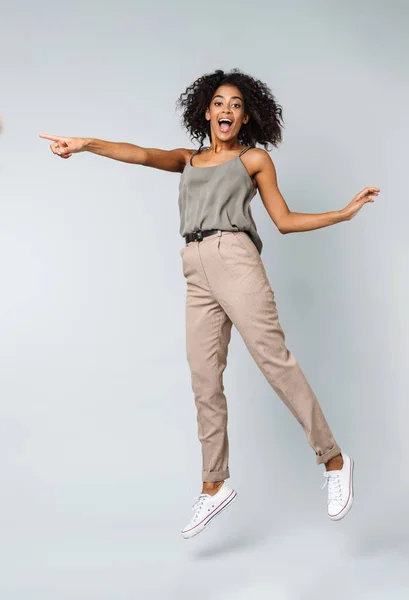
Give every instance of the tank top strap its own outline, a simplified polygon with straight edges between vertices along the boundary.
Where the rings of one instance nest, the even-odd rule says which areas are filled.
[[[189,161],[190,165],[193,166],[191,162],[192,158],[197,154],[200,153],[200,152],[203,148],[200,148],[196,150],[191,154]],[[207,147],[203,147],[205,148]]]
[[[246,152],[246,151],[252,147],[253,146],[248,145],[250,146],[246,146],[240,153],[239,156],[240,156]]]
[[[189,162],[191,166],[192,166],[192,165],[191,161],[194,156],[198,153],[199,153],[199,150],[195,150],[190,156]]]

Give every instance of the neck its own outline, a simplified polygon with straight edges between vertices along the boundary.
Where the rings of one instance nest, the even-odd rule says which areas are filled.
[[[214,142],[212,141],[209,147],[209,152],[214,155],[222,154],[240,150],[241,146],[238,140],[230,140],[226,142],[216,139]]]

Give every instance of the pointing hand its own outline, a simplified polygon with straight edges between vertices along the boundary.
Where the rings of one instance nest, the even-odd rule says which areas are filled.
[[[84,151],[86,142],[85,138],[74,138],[40,134],[41,138],[47,139],[52,141],[50,147],[53,153],[60,156],[62,158],[69,158],[74,153]]]

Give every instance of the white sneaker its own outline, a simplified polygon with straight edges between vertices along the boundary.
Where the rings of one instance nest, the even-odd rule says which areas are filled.
[[[341,470],[325,471],[323,475],[327,478],[323,488],[328,484],[328,515],[331,519],[336,521],[342,519],[348,513],[352,506],[353,500],[353,470],[354,464],[352,458],[342,452],[342,456],[344,463]]]
[[[225,483],[224,483],[215,495],[201,494],[193,499],[195,500],[192,509],[194,513],[191,520],[181,532],[182,536],[186,539],[190,538],[198,534],[219,514],[235,500],[237,493]]]

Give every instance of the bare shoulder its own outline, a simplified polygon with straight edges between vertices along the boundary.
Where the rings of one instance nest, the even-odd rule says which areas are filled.
[[[180,167],[178,170],[182,173],[187,163],[191,162],[190,161],[191,156],[196,152],[196,149],[178,148],[174,149],[169,152],[172,152],[177,159]]]
[[[251,172],[252,176],[256,175],[265,169],[274,165],[269,153],[264,149],[255,147],[251,148],[243,154],[242,159],[246,166],[249,172]]]

